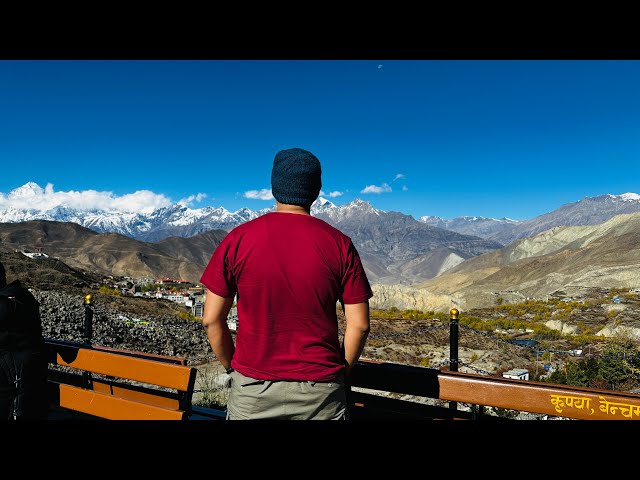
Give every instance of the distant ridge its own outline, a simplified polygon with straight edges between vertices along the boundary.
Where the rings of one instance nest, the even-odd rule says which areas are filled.
[[[189,238],[181,238],[170,237],[156,243],[142,242],[117,233],[99,233],[71,222],[59,222],[43,220],[34,220],[20,223],[0,223],[0,243],[4,252],[33,251],[38,246],[52,259],[59,258],[70,267],[100,275],[130,276],[140,278],[156,278],[167,277],[198,282],[209,258],[227,232],[222,230],[214,230],[202,233]]]
[[[432,294],[447,295],[463,308],[468,309],[495,305],[499,296],[511,303],[529,298],[543,298],[550,295],[572,294],[588,288],[640,288],[640,212],[629,214],[620,214],[600,224],[594,225],[555,227],[528,238],[520,239],[501,249],[466,260],[438,277],[423,282],[417,286]]]
[[[602,223],[619,214],[640,212],[640,195],[633,193],[626,193],[619,195],[606,194],[593,197],[586,197],[576,202],[565,204],[550,212],[528,220],[495,219],[482,217],[460,217],[450,220],[445,220],[438,217],[428,216],[421,217],[420,221],[432,225],[470,235],[475,235],[507,245],[516,240],[532,236],[554,227],[565,226],[595,225]]]
[[[159,208],[147,214],[108,210],[71,208],[63,204],[45,210],[33,208],[24,209],[8,208],[0,211],[0,222],[11,223],[32,220],[46,220],[76,223],[100,233],[119,233],[138,240],[156,242],[168,237],[189,237],[210,230],[230,230],[240,224],[274,210],[275,205],[256,211],[244,207],[234,212],[221,207],[208,207],[193,209],[178,203],[170,206]],[[620,195],[605,194],[593,197],[587,197],[531,219],[517,220],[506,218],[499,219],[468,215],[447,220],[434,216],[425,215],[416,220],[425,224],[465,235],[476,236],[506,245],[520,238],[531,236],[556,226],[591,225],[601,223],[620,213],[632,213],[640,211],[640,195],[633,193],[625,193]],[[312,206],[312,213],[334,224],[353,216],[353,212],[361,211],[364,205],[372,205],[361,199],[339,206],[320,196]],[[43,189],[33,182],[29,182],[11,193],[12,197],[31,198],[42,194]],[[390,213],[377,209],[370,207],[379,214]]]
[[[640,196],[631,192],[621,195],[603,195],[585,198],[530,220],[495,219],[467,216],[449,220],[424,215],[420,220],[400,212],[383,211],[360,198],[340,207],[320,196],[312,206],[312,214],[339,228],[351,237],[359,251],[371,283],[415,285],[444,274],[466,260],[501,248],[519,239],[526,238],[558,226],[594,225],[607,220],[618,214],[640,211]],[[77,244],[70,232],[64,241],[72,244],[69,265],[115,274],[146,275],[165,272],[191,279],[198,278],[214,247],[227,232],[236,226],[266,213],[274,211],[275,206],[257,211],[244,208],[232,213],[221,207],[193,209],[177,204],[145,214],[110,211],[72,209],[61,205],[45,211],[33,209],[7,209],[0,212],[0,220],[7,225],[35,221],[33,217],[46,217],[40,221],[73,223],[105,236]],[[39,186],[29,183],[21,191],[27,198]],[[57,245],[61,258],[66,251]],[[107,248],[113,242],[119,243],[117,248]],[[211,239],[207,232],[217,232]],[[131,244],[126,239],[141,242]]]

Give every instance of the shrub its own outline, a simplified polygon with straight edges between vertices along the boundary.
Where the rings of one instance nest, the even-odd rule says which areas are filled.
[[[98,289],[100,294],[116,296],[121,296],[122,294],[121,290],[111,288],[107,286],[102,286]]]
[[[208,367],[198,371],[198,388],[197,390],[200,395],[193,402],[194,405],[210,408],[225,409],[228,398],[228,389],[223,386],[221,380],[226,373],[220,373]]]

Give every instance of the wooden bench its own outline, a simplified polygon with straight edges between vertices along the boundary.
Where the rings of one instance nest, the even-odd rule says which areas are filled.
[[[360,360],[352,371],[350,398],[353,419],[463,419],[497,421],[504,421],[504,418],[483,414],[482,407],[486,406],[544,415],[582,420],[640,420],[640,394],[492,376],[367,360]],[[389,393],[414,396],[438,401],[437,405],[417,402],[384,395]],[[468,410],[458,409],[458,403],[465,403],[479,408]]]
[[[65,341],[45,339],[50,367],[48,380],[51,411],[51,418],[73,418],[127,420],[187,420],[192,412],[192,400],[197,372],[197,368],[188,366],[185,358],[151,354]]]

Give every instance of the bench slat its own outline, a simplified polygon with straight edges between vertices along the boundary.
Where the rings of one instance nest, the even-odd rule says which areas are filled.
[[[59,384],[59,406],[61,407],[110,420],[186,420],[186,412],[157,406],[126,399],[111,395],[65,384]]]
[[[184,391],[188,391],[193,388],[196,372],[195,368],[117,354],[118,353],[82,348],[74,348],[58,347],[56,358],[58,365],[71,367],[109,376],[118,377],[136,381]]]
[[[145,358],[153,360],[159,360],[180,365],[186,366],[187,362],[186,358],[182,357],[164,355],[138,351],[132,350],[126,350],[118,348],[101,346],[99,345],[93,345],[92,349],[117,353],[129,356],[132,356],[140,358]]]
[[[178,411],[181,407],[180,402],[176,396],[162,396],[157,394],[134,390],[124,385],[116,385],[93,378],[91,382],[94,391],[111,395],[144,403],[151,404],[165,408],[170,408]]]
[[[47,340],[49,363],[74,369],[77,373],[50,368],[49,387],[52,407],[61,407],[61,411],[74,412],[100,418],[119,420],[151,419],[188,420],[192,407],[191,403],[198,369],[186,365],[186,358],[166,356],[56,340]]]

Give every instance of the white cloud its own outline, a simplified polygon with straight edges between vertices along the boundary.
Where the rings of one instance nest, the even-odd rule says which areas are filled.
[[[173,203],[169,198],[162,194],[157,194],[148,190],[140,190],[130,194],[126,194],[119,197],[111,197],[111,207],[116,210],[120,210],[134,212],[150,213],[159,208],[168,206]],[[104,192],[112,196],[112,192]],[[99,209],[99,204],[95,206]]]
[[[360,193],[373,193],[377,194],[385,192],[390,192],[393,190],[392,189],[387,183],[383,183],[383,184],[379,186],[373,185],[366,186],[363,190],[360,191]]]
[[[0,208],[32,209],[44,211],[60,206],[84,210],[94,209],[111,210],[127,212],[149,213],[156,209],[171,205],[172,201],[164,195],[155,193],[148,190],[140,190],[133,193],[120,196],[108,191],[85,190],[81,191],[55,191],[53,184],[48,183],[44,189],[34,182],[30,182],[20,187],[11,191],[6,195],[0,194]]]
[[[178,201],[177,203],[184,206],[191,206],[194,202],[196,203],[200,202],[205,198],[207,197],[207,194],[203,193],[197,193],[199,194],[191,195]]]
[[[259,190],[249,190],[243,194],[244,197],[250,199],[267,200],[271,200],[274,198],[271,192],[271,189],[265,189],[267,188]]]
[[[408,187],[405,185],[402,186],[402,191],[408,191]]]
[[[336,191],[334,191],[327,193],[321,190],[319,196],[323,197],[327,197],[334,198],[340,196],[344,194],[344,192]]]
[[[395,181],[397,180],[406,178],[407,177],[403,174],[399,173],[394,177],[393,181]]]

